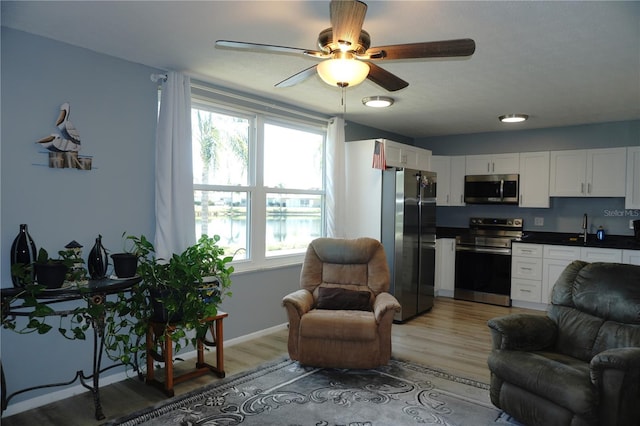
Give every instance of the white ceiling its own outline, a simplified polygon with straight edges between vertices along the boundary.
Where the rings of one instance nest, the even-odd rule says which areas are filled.
[[[391,61],[377,63],[410,83],[409,87],[391,94],[369,81],[346,90],[347,120],[416,138],[440,135],[551,127],[591,123],[640,119],[640,2],[635,2],[416,1],[369,1],[364,27],[370,34],[372,46],[472,37],[476,43],[476,52],[470,58]],[[2,25],[51,38],[160,69],[186,71],[193,78],[330,115],[342,113],[340,89],[327,86],[316,76],[294,87],[275,89],[273,84],[317,62],[308,57],[215,49],[214,42],[219,38],[315,49],[319,32],[329,26],[329,1],[105,1],[26,1],[12,2],[2,0]],[[374,95],[391,95],[397,103],[389,109],[369,109],[361,105],[361,98]],[[509,127],[498,122],[497,116],[506,113],[525,113],[531,115],[528,122]]]

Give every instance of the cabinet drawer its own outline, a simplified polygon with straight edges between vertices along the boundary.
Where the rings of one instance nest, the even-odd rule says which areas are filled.
[[[519,278],[535,280],[541,280],[542,276],[542,259],[529,258],[523,257],[517,257],[513,256],[512,259],[512,278]]]
[[[543,246],[539,244],[517,243],[512,243],[512,256],[538,258],[542,259]]]
[[[638,265],[640,265],[640,250],[623,250],[623,263]]]
[[[543,254],[544,259],[552,259],[575,260],[579,260],[581,257],[580,247],[565,246],[555,245],[544,245]]]
[[[595,248],[591,247],[585,247],[581,249],[581,260],[588,262],[613,262],[618,263],[622,262],[622,250],[616,249]]]
[[[513,278],[511,282],[511,298],[515,300],[531,302],[541,302],[541,296],[542,286],[540,281]]]

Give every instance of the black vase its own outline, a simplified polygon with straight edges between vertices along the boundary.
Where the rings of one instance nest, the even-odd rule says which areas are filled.
[[[91,278],[96,280],[104,278],[106,276],[108,264],[108,256],[106,250],[103,246],[101,242],[101,234],[96,239],[95,243],[91,250],[87,261],[88,271]]]
[[[11,266],[17,264],[32,265],[36,259],[36,247],[34,242],[30,235],[26,224],[21,224],[19,233],[14,240],[12,244],[10,253],[11,257]],[[13,274],[11,274],[14,287],[24,287],[29,282],[33,282],[35,279],[35,271],[32,267],[30,273],[31,274],[30,281],[26,282]]]

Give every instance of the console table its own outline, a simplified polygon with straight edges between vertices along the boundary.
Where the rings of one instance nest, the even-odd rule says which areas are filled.
[[[122,364],[118,364],[102,369],[101,365],[104,346],[104,334],[105,326],[104,317],[87,317],[93,329],[93,361],[91,374],[87,375],[81,370],[77,371],[75,377],[68,382],[43,385],[20,390],[7,395],[4,371],[2,369],[1,397],[2,411],[6,409],[9,401],[15,396],[22,393],[42,388],[69,385],[79,380],[82,385],[92,392],[95,406],[95,419],[100,420],[105,418],[101,407],[99,387],[99,377],[101,373]],[[49,305],[67,301],[82,300],[87,300],[87,303],[98,305],[104,303],[107,296],[130,290],[133,286],[142,280],[138,277],[124,279],[112,279],[90,280],[87,286],[76,288],[65,288],[44,290],[37,294],[38,303]],[[25,305],[21,295],[25,294],[25,290],[21,288],[2,288],[0,292],[2,304],[2,319],[21,316],[26,318],[33,308]],[[74,310],[55,310],[51,315],[62,316],[71,314]],[[87,384],[86,380],[92,380],[91,384]]]

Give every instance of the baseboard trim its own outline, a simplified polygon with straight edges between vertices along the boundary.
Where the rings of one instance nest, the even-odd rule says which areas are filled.
[[[74,386],[10,404],[2,414],[2,417],[7,417],[74,396],[87,392],[89,391],[80,384]],[[225,341],[224,346],[228,347],[242,343],[269,334],[288,328],[288,322],[231,339]],[[100,388],[130,378],[132,374],[136,374],[132,370],[128,370],[106,376],[100,376]],[[181,353],[180,357],[186,359],[195,358],[197,355],[196,349],[189,352]]]

